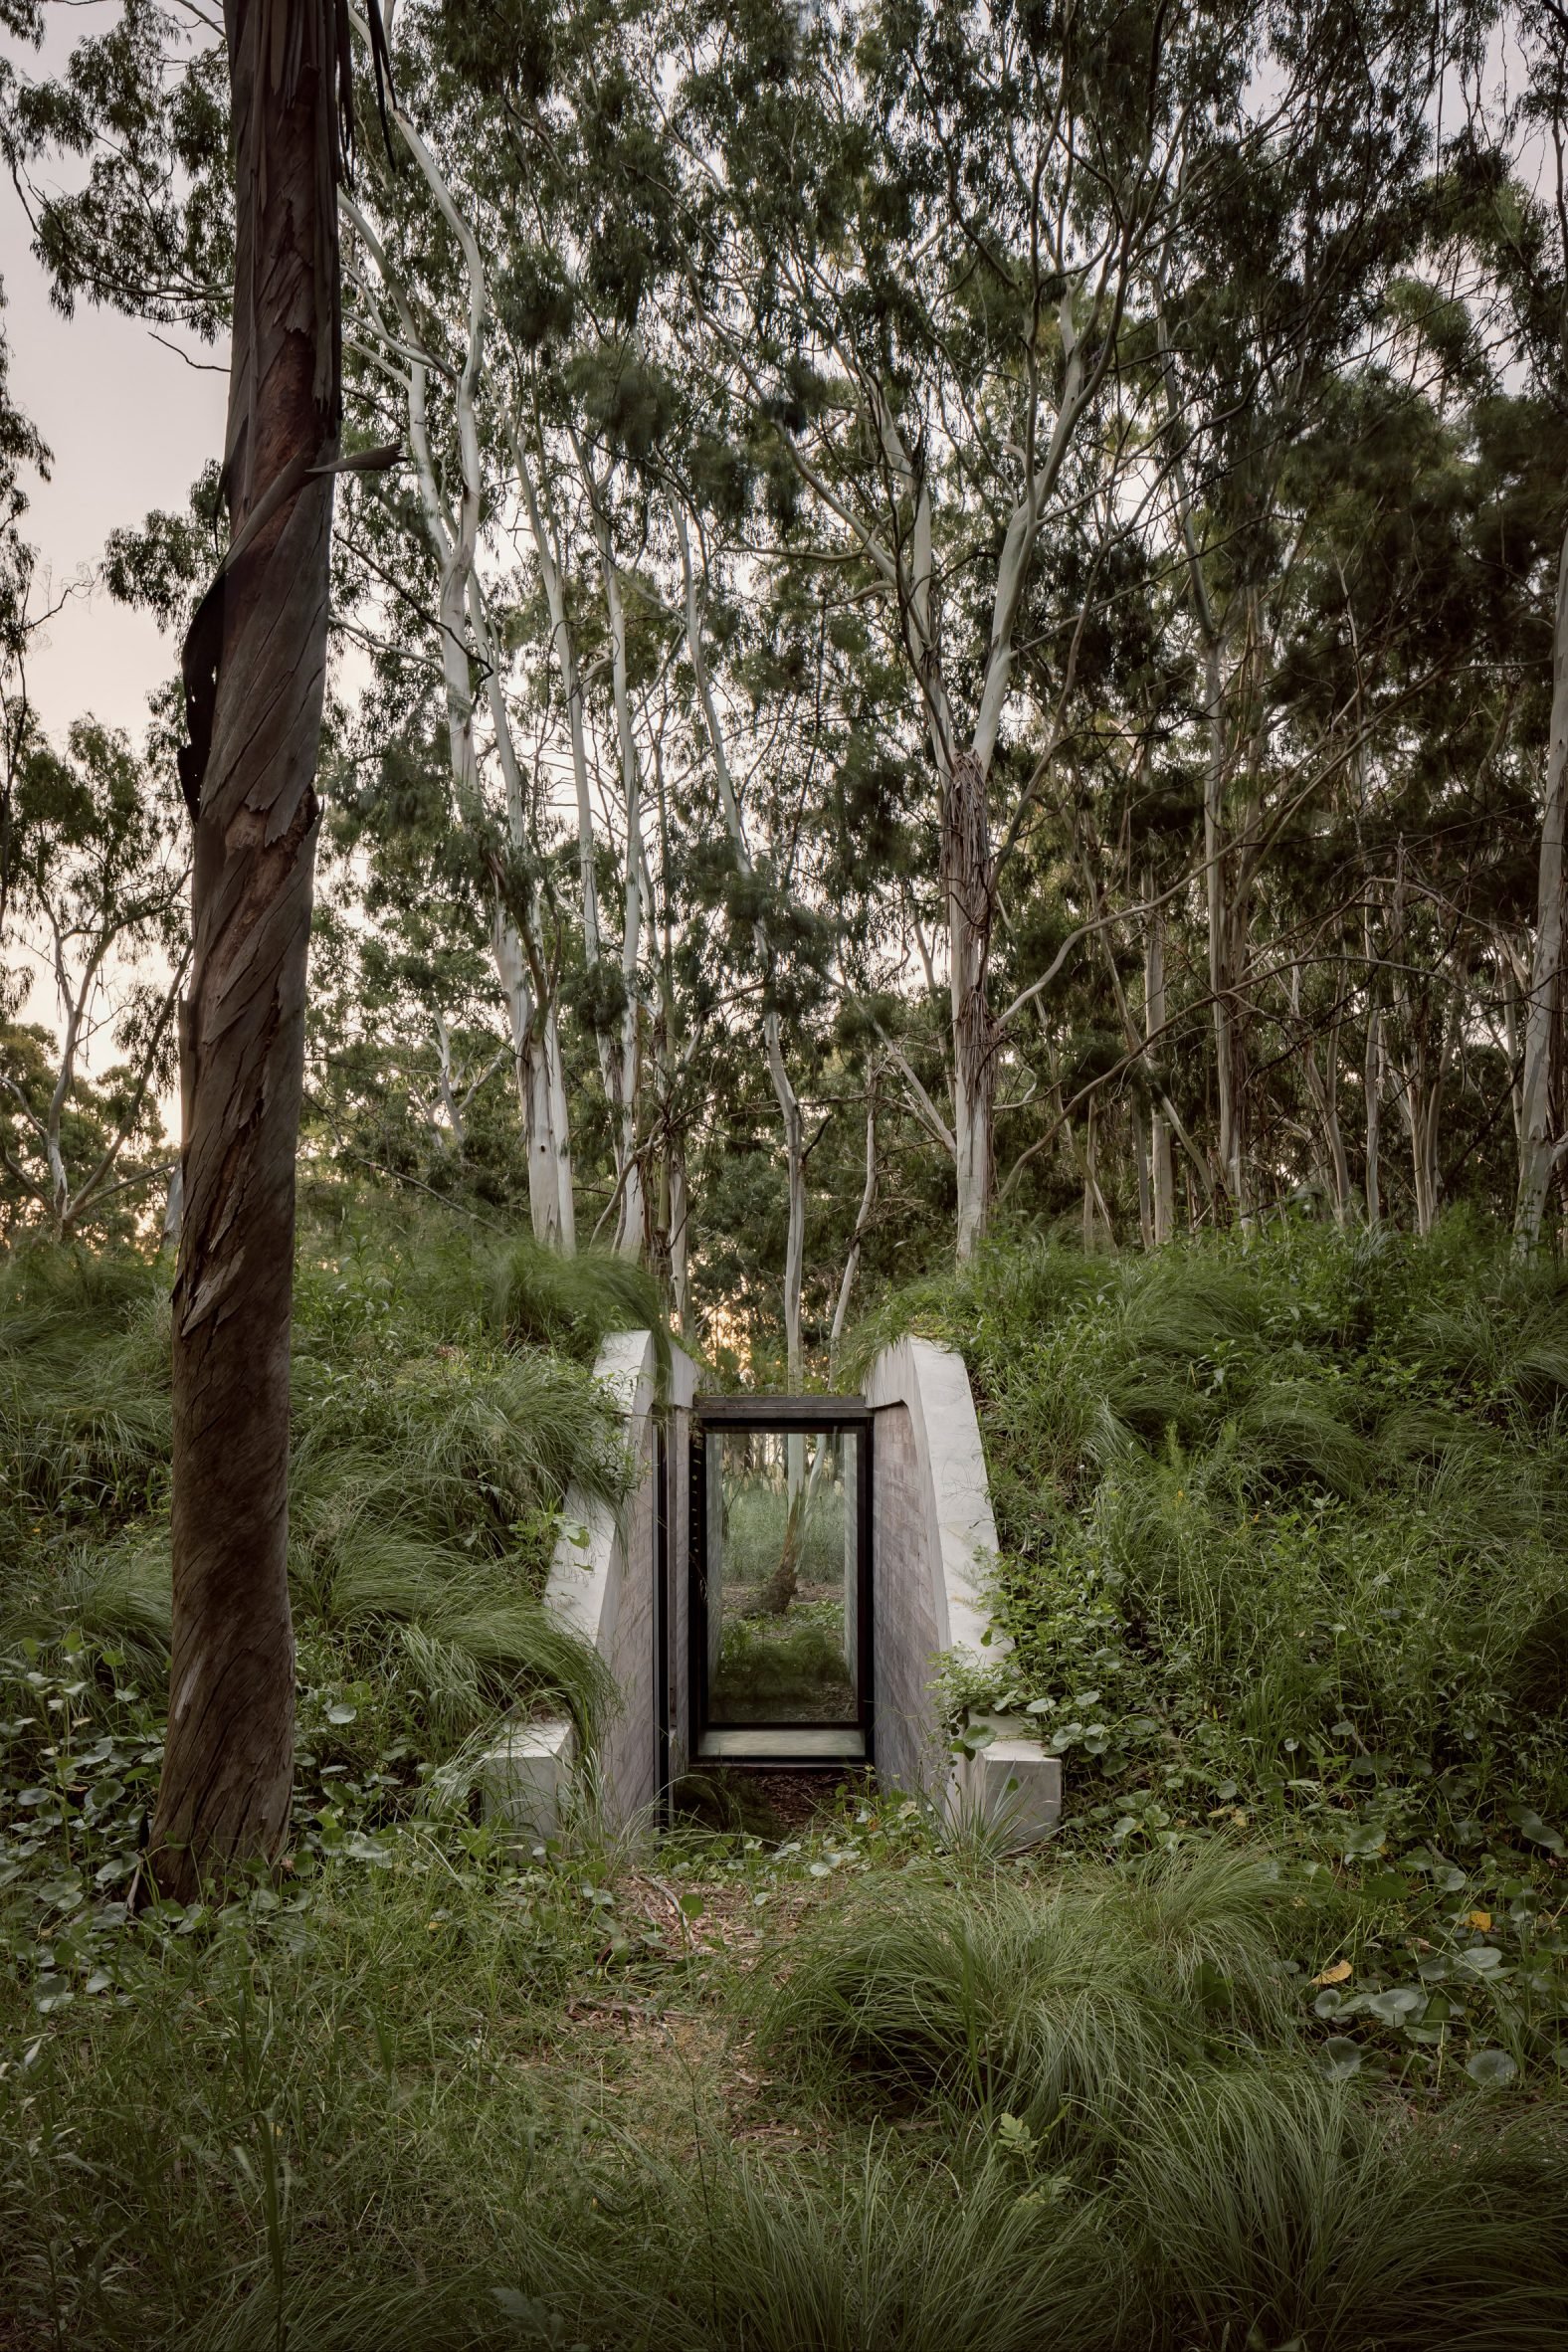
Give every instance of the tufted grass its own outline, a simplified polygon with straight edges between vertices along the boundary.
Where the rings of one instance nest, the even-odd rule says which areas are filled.
[[[405,1732],[418,1753],[439,1760],[519,1698],[564,1705],[587,1725],[610,1697],[601,1665],[542,1608],[542,1589],[565,1488],[618,1503],[627,1482],[618,1421],[584,1359],[616,1320],[625,1287],[587,1262],[571,1277],[582,1310],[555,1353],[511,1328],[513,1252],[374,1201],[348,1216],[302,1228],[296,1290],[290,1570],[303,1675],[319,1685],[373,1685],[377,1703],[364,1707],[362,1748]],[[167,1503],[169,1431],[167,1267],[40,1247],[14,1254],[0,1277],[0,1658],[79,1636],[148,1683],[166,1669],[169,1623]]]

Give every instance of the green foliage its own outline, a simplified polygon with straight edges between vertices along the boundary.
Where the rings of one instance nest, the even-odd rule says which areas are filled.
[[[1004,1880],[977,1902],[974,1887],[903,1874],[828,1914],[792,1963],[762,2020],[763,2041],[779,2056],[855,2067],[906,2091],[943,2096],[1019,2117],[1047,2151],[1060,2139],[1078,2151],[1132,2130],[1155,2081],[1222,2045],[1245,2050],[1278,2037],[1286,2010],[1268,1915],[1271,1878],[1259,1862],[1213,1845],[1198,1855],[1116,1875],[1086,1866],[1047,1888]]]
[[[1302,1984],[1303,2004],[1346,2043],[1346,2059],[1421,2079],[1493,2050],[1519,2068],[1560,2062],[1568,1948],[1555,1923],[1568,1797],[1563,1562],[1568,1534],[1568,1422],[1560,1399],[1564,1277],[1559,1268],[1519,1266],[1500,1237],[1456,1219],[1426,1243],[1350,1240],[1291,1224],[1258,1238],[1109,1264],[1054,1247],[1000,1248],[969,1276],[909,1291],[857,1339],[861,1358],[902,1315],[965,1352],[977,1393],[1002,1546],[993,1577],[996,1620],[1013,1645],[1004,1658],[950,1661],[949,1699],[1025,1711],[1065,1766],[1066,1840],[1101,1855],[1183,1846],[1221,1829],[1262,1829],[1278,1852],[1348,1887],[1342,1979]]]
[[[504,1262],[499,1295],[501,1323],[508,1341],[555,1348],[587,1364],[595,1359],[605,1338],[615,1330],[646,1328],[652,1331],[662,1379],[669,1369],[669,1334],[656,1282],[641,1265],[608,1252],[583,1251],[566,1258],[525,1237],[512,1246]]]
[[[965,1661],[959,1681],[1032,1710],[1070,1771],[1078,1830],[1096,1838],[1125,1816],[1163,1828],[1222,1804],[1336,1849],[1370,1822],[1389,1838],[1436,1835],[1463,1853],[1509,1833],[1506,1802],[1523,1796],[1549,1822],[1568,1813],[1561,1564],[1568,1533],[1568,1422],[1562,1413],[1564,1277],[1556,1268],[1518,1266],[1501,1240],[1459,1220],[1426,1243],[1348,1240],[1288,1225],[1246,1247],[1222,1243],[1107,1265],[1056,1248],[1001,1249],[969,1278],[907,1294],[902,1310],[964,1351],[980,1403],[1002,1547],[995,1578],[1001,1621],[1015,1646],[1004,1666]],[[896,1314],[892,1310],[861,1338],[862,1355]]]
[[[150,2343],[407,2352],[516,2342],[606,2352],[731,2351],[941,2352],[955,2342],[1034,2352],[1194,2352],[1254,2341],[1423,2352],[1436,2341],[1547,2352],[1568,2318],[1559,2099],[1518,2115],[1470,2083],[1439,2119],[1399,2113],[1311,2061],[1272,1946],[1295,1899],[1256,1862],[1218,1851],[1119,1872],[1078,1866],[1058,1880],[954,1870],[900,1811],[851,1803],[784,1846],[675,1834],[650,1880],[626,1853],[585,1838],[522,1859],[480,1831],[410,1829],[324,1860],[303,1884],[258,1888],[218,1917],[169,1905],[103,1935],[85,1968],[65,1901],[42,1940],[51,1973],[0,1982],[0,2022],[17,2057],[0,2069],[0,2228],[8,2254],[6,2312],[19,2328],[98,2352]],[[765,2078],[757,2071],[756,1928],[763,1924]]]
[[[618,1504],[627,1471],[616,1412],[583,1363],[501,1336],[502,1251],[460,1230],[373,1203],[302,1239],[296,1293],[290,1572],[301,1671],[298,1818],[380,1821],[408,1811],[424,1773],[520,1700],[568,1707],[586,1726],[611,1698],[601,1665],[543,1608],[542,1591],[566,1486]],[[158,1270],[142,1260],[34,1248],[12,1260],[0,1311],[0,1520],[11,1538],[0,1586],[0,1670],[16,1695],[7,1772],[32,1785],[51,1782],[55,1727],[27,1701],[28,1676],[51,1672],[69,1645],[83,1688],[72,1708],[102,1739],[156,1743],[159,1726],[145,1708],[128,1724],[112,1690],[126,1678],[150,1693],[165,1676],[169,1621],[167,1306]],[[589,1310],[613,1323],[614,1305],[586,1265],[577,1275],[576,1352],[596,1346]]]
[[[795,1602],[782,1614],[757,1618],[737,1616],[726,1610],[712,1696],[725,1721],[819,1720],[854,1714],[854,1692],[847,1679],[842,1602]]]

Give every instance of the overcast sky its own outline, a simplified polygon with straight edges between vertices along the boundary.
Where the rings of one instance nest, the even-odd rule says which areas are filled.
[[[83,302],[69,320],[51,306],[45,274],[31,253],[28,220],[9,178],[0,178],[0,276],[4,284],[12,397],[39,429],[52,452],[51,480],[25,479],[31,506],[22,526],[56,592],[79,577],[83,583],[31,649],[28,685],[45,732],[58,741],[76,718],[89,712],[139,739],[146,724],[148,695],[176,669],[177,649],[146,616],[117,607],[94,580],[109,531],[140,520],[152,506],[181,507],[204,463],[221,454],[227,386],[227,349],[207,349],[172,329],[163,344],[144,326]],[[48,972],[39,968],[20,1017],[55,1024],[55,991]],[[91,1041],[85,1058],[91,1070],[113,1061],[113,1039],[105,1029]],[[81,18],[50,43],[50,52],[65,47]],[[166,1126],[178,1119],[173,1098],[162,1105]],[[200,366],[167,345],[178,342]],[[23,70],[38,64],[29,52]]]
[[[51,306],[45,274],[29,252],[28,221],[9,179],[0,184],[0,247],[14,399],[38,427],[53,452],[52,481],[28,483],[31,506],[24,528],[51,571],[57,589],[78,573],[95,571],[110,529],[139,521],[152,506],[181,507],[204,462],[221,454],[227,381],[226,355],[178,338],[207,364],[197,368],[156,340],[147,327],[81,302],[69,321]],[[147,617],[117,607],[99,587],[73,599],[49,628],[47,649],[32,656],[30,684],[45,728],[55,736],[86,711],[139,735],[150,690],[173,672],[177,653]]]

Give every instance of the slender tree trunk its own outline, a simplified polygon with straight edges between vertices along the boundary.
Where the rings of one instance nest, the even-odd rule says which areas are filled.
[[[1514,1223],[1515,1247],[1527,1256],[1538,1248],[1552,1176],[1568,1145],[1568,1129],[1561,1100],[1563,1049],[1563,959],[1565,910],[1565,829],[1568,825],[1568,538],[1565,534],[1559,564],[1553,659],[1553,689],[1538,867],[1537,917],[1525,1021],[1518,1178]]]
[[[340,411],[339,282],[336,219],[335,12],[330,0],[227,0],[226,13],[236,159],[236,288],[225,474],[233,533],[226,575],[198,613],[187,652],[188,748],[181,776],[195,808],[192,974],[182,1017],[183,1226],[173,1302],[172,1665],[167,1742],[150,1842],[151,1868],[164,1894],[185,1900],[233,1866],[277,1861],[288,1834],[293,1769],[294,1652],[287,1573],[290,1366],[295,1159],[302,1080],[305,987],[317,812],[314,784],[325,674],[332,474]],[[217,622],[217,647],[203,652],[203,614]]]
[[[574,1171],[569,1138],[569,1113],[556,998],[552,995],[538,1021],[540,1059],[543,1065],[543,1089],[548,1102],[550,1148],[554,1159],[554,1178],[548,1189],[553,1200],[557,1245],[566,1256],[576,1253]]]
[[[1146,1252],[1154,1248],[1153,1204],[1150,1169],[1150,1144],[1141,1113],[1134,1102],[1130,1111],[1131,1130],[1134,1150],[1137,1187],[1140,1244]]]
[[[877,1138],[878,1074],[875,1068],[871,1075],[867,1098],[865,1177],[862,1197],[848,1252],[830,1332],[829,1353],[830,1376],[835,1367],[847,1324],[850,1301],[859,1268],[865,1237],[870,1226],[876,1199],[878,1174]]]
[[[669,1163],[670,1197],[670,1278],[676,1328],[683,1342],[688,1342],[690,1336],[689,1243],[689,1211],[688,1186],[684,1137],[678,1136],[671,1143]]]
[[[784,1310],[790,1388],[798,1391],[804,1374],[801,1329],[806,1200],[804,1174],[802,1114],[784,1057],[781,1022],[775,1009],[764,1012],[764,1048],[785,1137],[787,1178],[787,1220]],[[688,530],[684,509],[678,503],[673,512],[682,559],[686,643],[712,758],[720,806],[739,872],[747,879],[754,873],[742,814],[728,766],[724,734],[711,688],[703,644]],[[753,922],[753,941],[765,984],[771,986],[773,959],[764,923],[759,918]]]
[[[1224,813],[1226,759],[1221,648],[1217,639],[1209,640],[1206,659],[1206,692],[1210,740],[1204,792],[1205,862],[1209,976],[1214,1036],[1220,1177],[1238,1218],[1247,1214],[1242,1114],[1243,1094],[1234,983],[1236,913],[1229,897]]]
[[[611,640],[613,696],[621,758],[626,831],[623,937],[621,971],[624,999],[620,1037],[611,1058],[611,1117],[620,1194],[616,1249],[620,1256],[636,1259],[643,1255],[646,1221],[643,1173],[637,1157],[637,1102],[640,1078],[638,973],[641,952],[643,848],[641,767],[631,705],[626,618],[608,519],[596,511],[595,521]]]
[[[487,274],[477,241],[431,151],[401,109],[396,123],[463,255],[468,294],[468,349],[454,389],[462,489],[454,512],[443,494],[429,441],[427,409],[429,362],[422,355],[410,358],[407,385],[410,444],[426,526],[441,576],[438,621],[447,708],[450,757],[459,820],[487,850],[493,878],[491,953],[506,1012],[529,1174],[531,1220],[537,1237],[570,1251],[574,1220],[568,1114],[565,1097],[532,1068],[549,1050],[536,1034],[541,1023],[553,1033],[554,1003],[536,938],[527,932],[538,911],[524,919],[512,896],[481,792],[469,631],[479,658],[506,791],[508,840],[514,854],[526,851],[527,837],[521,777],[503,691],[503,668],[477,565],[485,490],[478,409],[490,302]],[[352,200],[344,200],[396,309],[406,354],[422,352],[421,329],[402,284],[375,232]]]
[[[438,1011],[433,1020],[438,1062],[438,1093],[447,1121],[445,1133],[438,1127],[438,1137],[459,1154],[463,1152],[466,1140],[462,1107],[456,1091],[452,1060],[450,1029],[444,1015]]]
[[[1172,1126],[1162,1106],[1152,1109],[1150,1124],[1150,1162],[1153,1238],[1157,1248],[1172,1240],[1175,1228],[1175,1194]],[[1145,1040],[1154,1040],[1163,1032],[1168,1016],[1164,958],[1164,927],[1162,911],[1154,909],[1149,916],[1145,939]],[[1144,887],[1145,898],[1153,893],[1147,879]]]
[[[942,862],[949,930],[950,995],[954,1061],[954,1132],[957,1184],[957,1259],[962,1264],[974,1258],[986,1231],[994,1182],[994,1126],[997,1039],[986,990],[994,900],[994,879],[989,833],[985,771],[977,754],[966,750],[954,760],[942,807]]]
[[[1365,1217],[1368,1230],[1376,1230],[1381,1222],[1381,1121],[1386,1056],[1383,1032],[1383,1014],[1378,992],[1378,980],[1371,935],[1370,912],[1364,918],[1365,951],[1368,970],[1368,1005],[1363,1078],[1365,1128]]]

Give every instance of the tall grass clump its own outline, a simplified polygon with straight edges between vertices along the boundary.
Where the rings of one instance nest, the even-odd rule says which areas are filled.
[[[1218,1846],[1119,1874],[1086,1864],[1049,1883],[1018,1877],[945,1883],[921,1874],[896,1875],[825,1911],[791,1953],[760,2024],[763,2043],[781,2061],[854,2073],[911,2096],[934,2096],[1019,2119],[1040,2142],[1079,2149],[1128,2128],[1156,2076],[1197,2061],[1213,2047],[1276,2047],[1287,2029],[1278,1962],[1266,1914],[1274,1883],[1262,1862]]]

